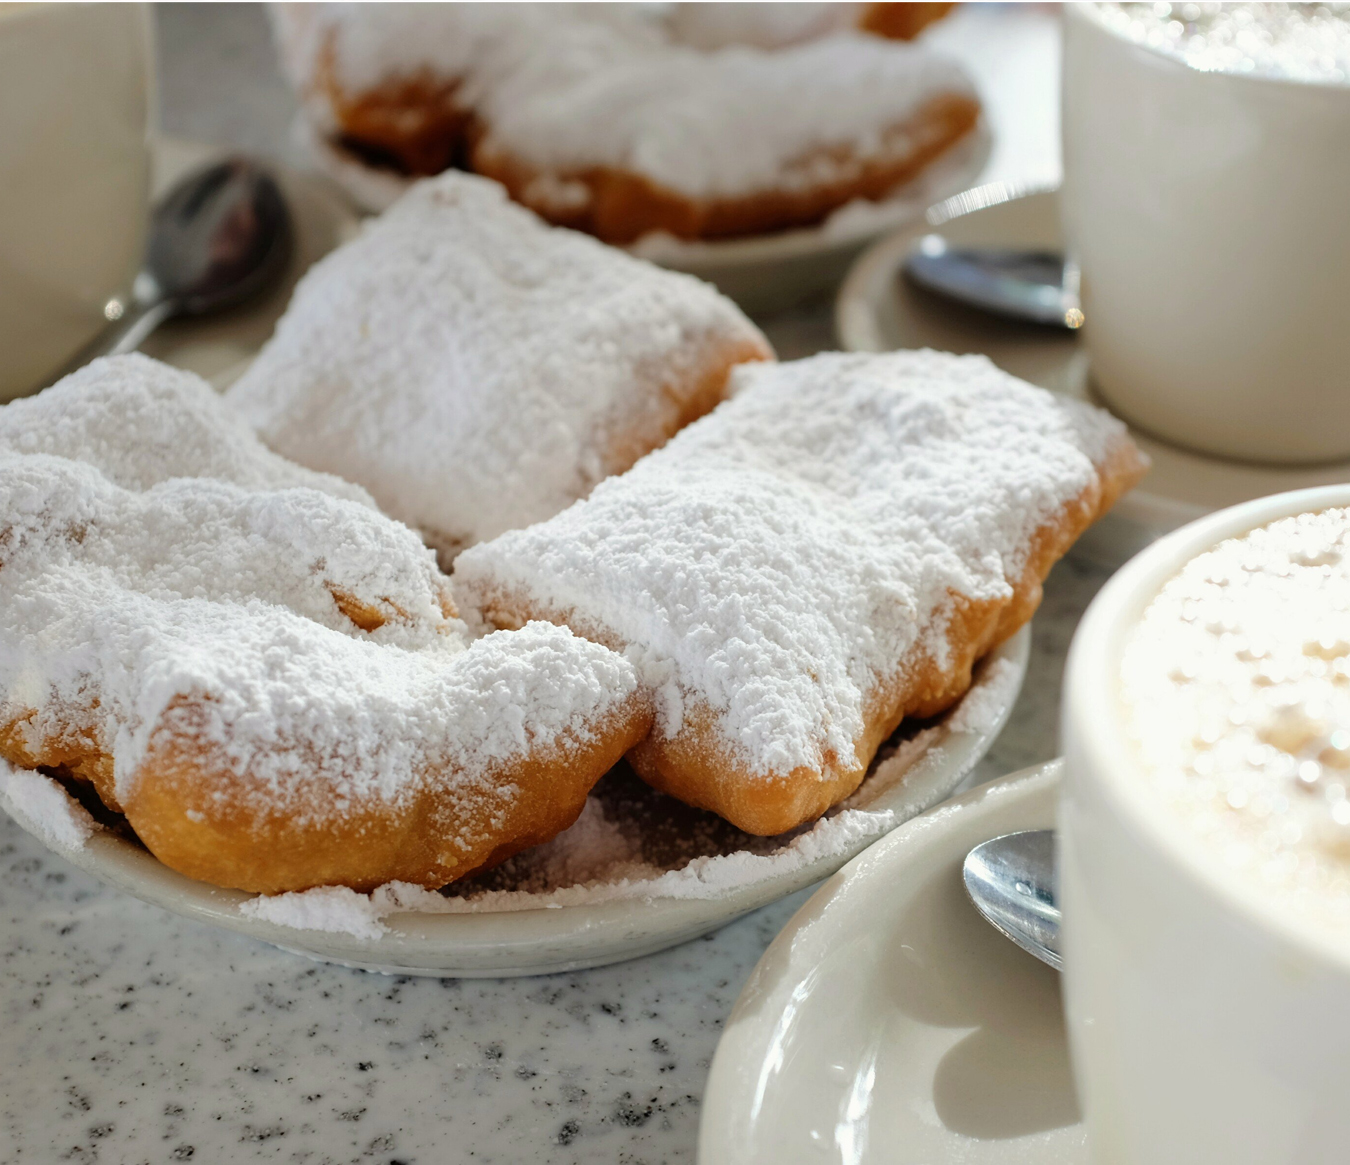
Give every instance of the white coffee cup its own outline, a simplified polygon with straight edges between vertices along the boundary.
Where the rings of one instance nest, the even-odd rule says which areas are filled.
[[[143,257],[149,198],[148,124],[152,102],[152,39],[149,9],[143,4],[0,4],[0,401],[38,390],[119,311]]]
[[[1213,514],[1163,538],[1126,565],[1095,598],[1075,635],[1066,669],[1063,723],[1066,770],[1060,813],[1059,889],[1064,915],[1065,1003],[1074,1069],[1094,1164],[1108,1165],[1329,1165],[1350,1159],[1350,938],[1314,925],[1247,889],[1199,846],[1188,824],[1162,806],[1127,734],[1121,692],[1123,642],[1163,584],[1192,559],[1221,541],[1290,515],[1350,504],[1350,484],[1278,494]]]
[[[1064,164],[1062,215],[1066,241],[1081,269],[1087,343],[1095,385],[1112,409],[1147,432],[1198,450],[1248,460],[1295,463],[1350,457],[1350,84],[1318,83],[1200,70],[1110,30],[1095,5],[1065,5],[1062,123]]]

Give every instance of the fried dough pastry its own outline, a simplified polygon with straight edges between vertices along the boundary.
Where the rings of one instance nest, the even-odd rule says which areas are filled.
[[[395,879],[436,887],[554,835],[576,820],[591,786],[648,729],[651,713],[631,665],[613,652],[546,623],[470,642],[432,555],[410,529],[380,514],[363,490],[296,466],[268,451],[202,380],[139,356],[97,361],[36,397],[0,407],[0,756],[19,767],[52,769],[68,780],[88,782],[166,866],[218,885],[271,894],[333,883],[365,890]]]
[[[572,232],[550,228],[485,179],[452,173],[418,185],[353,241],[319,262],[302,280],[270,343],[228,394],[270,447],[302,464],[341,475],[368,488],[386,512],[419,529],[447,562],[462,546],[550,517],[721,401],[732,364],[773,357],[765,338],[729,300],[693,277],[663,271]]]
[[[746,366],[735,373],[732,398],[629,471],[546,523],[503,535],[464,554],[456,564],[455,593],[499,627],[547,618],[621,651],[636,662],[657,706],[654,729],[629,757],[650,784],[758,834],[774,835],[814,818],[858,787],[877,748],[907,716],[929,717],[949,708],[969,688],[973,664],[1027,622],[1039,603],[1043,577],[1079,534],[1140,477],[1146,464],[1120,423],[1101,411],[1024,384],[981,358],[923,351],[875,355],[830,354],[779,365]]]
[[[765,49],[781,49],[852,28],[892,39],[909,40],[956,7],[954,3],[915,3],[771,2],[752,3],[716,3],[688,2],[671,4],[667,24],[675,40],[705,51],[741,45]]]
[[[706,51],[678,41],[683,19],[697,41],[700,16],[675,13],[670,22],[627,5],[357,5],[282,7],[275,18],[283,59],[319,136],[369,163],[416,177],[459,166],[502,181],[513,197],[555,224],[583,229],[611,243],[628,243],[655,231],[691,240],[748,235],[814,224],[854,199],[880,199],[916,174],[976,126],[980,104],[959,65],[925,48],[865,34],[858,23],[900,36],[922,23],[877,4],[848,11],[839,31],[809,39],[782,34],[772,49],[725,43]],[[795,26],[797,14],[751,18],[770,41],[777,20]],[[841,13],[826,12],[819,31],[840,23]]]

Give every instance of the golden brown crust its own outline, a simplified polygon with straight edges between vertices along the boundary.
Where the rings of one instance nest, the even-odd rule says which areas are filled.
[[[716,712],[696,695],[685,692],[681,730],[672,737],[649,734],[628,755],[633,767],[649,784],[692,805],[714,811],[748,833],[774,836],[811,820],[853,792],[861,782],[875,754],[906,717],[929,717],[951,708],[969,689],[975,664],[1029,621],[1041,601],[1043,579],[1078,536],[1143,476],[1147,464],[1129,439],[1123,437],[1107,454],[1092,485],[1036,531],[1026,546],[1023,569],[1006,598],[981,603],[953,594],[946,639],[949,653],[945,667],[926,654],[902,662],[895,680],[878,684],[865,700],[864,729],[851,757],[828,756],[819,770],[804,767],[783,773],[753,773],[743,766],[718,729]],[[495,593],[482,607],[484,617],[499,626],[519,625],[531,619],[549,619],[619,651],[626,645],[569,612],[547,610],[517,594]]]
[[[135,833],[161,862],[183,874],[215,885],[262,893],[302,890],[321,885],[345,885],[363,891],[396,879],[436,888],[554,837],[577,819],[593,784],[651,729],[652,713],[647,695],[636,692],[608,718],[488,773],[467,785],[450,765],[424,773],[416,791],[395,806],[376,801],[364,808],[334,805],[330,788],[315,780],[281,806],[275,797],[212,756],[204,744],[205,702],[180,698],[165,712],[129,794],[120,802],[113,787],[113,758],[88,731],[74,731],[29,742],[23,729],[31,714],[0,727],[0,756],[18,767],[51,769],[67,779],[91,783],[106,807],[124,814]]]
[[[218,885],[261,893],[301,890],[320,885],[343,885],[365,891],[395,879],[434,888],[502,860],[521,849],[547,841],[576,820],[595,781],[650,729],[651,709],[645,697],[635,693],[609,718],[488,774],[470,785],[459,782],[452,766],[428,773],[399,805],[376,804],[355,810],[324,803],[331,794],[320,782],[303,791],[305,814],[278,807],[274,798],[214,760],[202,743],[206,710],[198,703],[181,699],[165,713],[124,807],[129,824],[157,858],[180,873]]]
[[[684,239],[715,239],[764,233],[817,224],[837,208],[857,198],[880,199],[916,174],[975,127],[981,109],[976,99],[954,93],[932,99],[907,120],[890,128],[872,157],[860,157],[843,148],[798,159],[790,168],[812,173],[827,158],[836,177],[742,197],[698,200],[660,186],[635,173],[605,168],[549,176],[564,183],[584,183],[590,195],[579,209],[563,209],[538,194],[555,184],[538,182],[542,173],[494,149],[489,135],[472,149],[472,169],[503,184],[515,199],[555,224],[585,231],[611,243],[626,244],[656,230]]]
[[[393,169],[413,177],[431,176],[453,167],[464,168],[476,122],[472,110],[458,103],[459,78],[439,78],[427,70],[392,79],[359,94],[348,94],[338,82],[334,61],[333,38],[331,32],[318,56],[312,87],[326,99],[341,130],[340,144],[360,156],[367,164]]]

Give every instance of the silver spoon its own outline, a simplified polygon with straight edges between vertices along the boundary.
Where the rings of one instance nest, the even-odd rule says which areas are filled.
[[[99,356],[133,352],[163,322],[177,315],[201,315],[238,304],[271,285],[284,269],[293,245],[292,221],[279,185],[264,169],[246,158],[232,157],[210,165],[180,180],[154,208],[151,218],[145,268],[138,276],[129,303],[111,302],[105,312],[113,322],[65,368],[68,373]]]
[[[989,840],[971,849],[963,864],[963,881],[974,906],[996,929],[1023,949],[1057,970],[1061,968],[1059,941],[1061,915],[1056,901],[1054,839],[1053,830],[1016,832]]]
[[[925,289],[1005,317],[1074,330],[1084,325],[1084,317],[1079,300],[1077,267],[1052,251],[953,247],[942,235],[928,234],[918,241],[904,262],[905,275]]]

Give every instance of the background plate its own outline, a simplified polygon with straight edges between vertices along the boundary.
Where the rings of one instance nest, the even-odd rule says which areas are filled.
[[[983,171],[991,153],[992,137],[983,118],[973,132],[923,170],[919,176],[879,203],[860,200],[842,209],[819,227],[734,239],[706,241],[681,241],[670,236],[648,235],[628,248],[633,253],[671,269],[684,271],[713,283],[749,313],[773,313],[836,285],[863,246],[885,233],[920,217],[929,205],[971,185]],[[404,177],[365,165],[350,154],[316,135],[303,117],[295,129],[319,168],[343,188],[357,207],[375,214],[391,205],[411,183]]]

